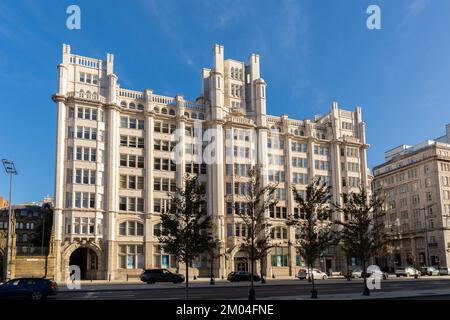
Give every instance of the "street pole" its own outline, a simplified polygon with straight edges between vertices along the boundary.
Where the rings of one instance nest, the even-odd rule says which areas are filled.
[[[11,273],[12,250],[12,233],[13,229],[12,208],[12,173],[10,173],[9,198],[9,202],[8,223],[8,230],[6,260],[6,271],[4,275],[5,281],[9,280],[9,277]]]
[[[42,232],[41,249],[41,255],[44,255],[44,242],[45,226],[45,214],[44,212],[42,213],[43,215]]]
[[[4,277],[5,281],[8,280],[11,274],[12,254],[12,234],[14,230],[15,226],[13,225],[12,208],[12,176],[17,175],[17,171],[12,160],[2,159],[2,162],[5,169],[6,173],[10,175],[9,196],[9,202],[8,225],[7,249],[6,254],[6,265],[4,271]]]

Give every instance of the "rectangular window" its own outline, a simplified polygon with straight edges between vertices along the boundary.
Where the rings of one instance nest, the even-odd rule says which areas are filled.
[[[90,193],[89,202],[89,207],[91,208],[95,208],[95,193]]]
[[[137,164],[138,168],[144,168],[144,157],[142,156],[138,156],[138,160]]]
[[[134,118],[130,118],[129,121],[129,128],[132,129],[136,129],[137,127],[137,120]]]
[[[89,208],[89,193],[83,192],[82,196],[83,195],[82,203],[83,203],[82,207],[85,208]]]
[[[136,166],[136,156],[134,155],[128,155],[128,167],[135,168]]]
[[[145,146],[144,139],[142,138],[138,138],[138,146],[136,147],[141,148],[143,149]]]
[[[81,193],[79,192],[75,192],[75,207],[77,208],[81,208]]]
[[[128,211],[136,211],[136,198],[130,197],[128,199]]]
[[[139,176],[138,178],[137,176],[137,189],[139,190],[143,190],[144,188],[144,177]]]
[[[125,175],[120,175],[120,188],[125,189],[127,188],[127,176]]]
[[[159,158],[155,158],[154,161],[154,170],[161,170],[161,159]]]
[[[127,155],[125,154],[121,154],[120,157],[120,166],[126,167],[127,165]]]
[[[128,128],[128,117],[121,116],[123,117],[119,118],[121,119],[120,123],[120,127],[123,128]]]
[[[128,185],[129,189],[136,189],[136,176],[128,176]]]
[[[137,212],[144,212],[144,199],[142,198],[138,198],[137,201]]]
[[[125,148],[128,144],[128,137],[124,135],[121,135],[120,138],[120,146],[125,146]]]
[[[133,148],[137,147],[137,137],[131,136],[129,136],[128,139],[128,147],[133,147]]]
[[[127,207],[127,198],[125,197],[120,197],[119,200],[119,210],[124,211],[126,211]]]
[[[96,149],[94,148],[92,148],[90,149],[91,153],[91,157],[90,161],[95,162],[96,160]]]

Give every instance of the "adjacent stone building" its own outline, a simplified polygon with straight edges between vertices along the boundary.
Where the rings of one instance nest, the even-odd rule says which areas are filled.
[[[280,244],[269,256],[264,270],[268,276],[295,275],[302,262],[295,251],[295,232],[285,224],[287,217],[296,207],[289,187],[293,184],[304,190],[308,182],[319,176],[333,186],[334,202],[340,202],[340,193],[370,186],[366,160],[367,145],[361,108],[357,107],[352,111],[340,109],[335,101],[327,114],[304,120],[290,119],[287,115],[271,116],[266,113],[266,83],[260,75],[260,55],[252,54],[247,62],[225,59],[223,46],[214,45],[212,69],[202,69],[201,94],[195,101],[188,101],[181,95],[170,97],[160,95],[150,89],[139,91],[121,88],[118,76],[114,71],[114,56],[109,53],[105,60],[73,54],[69,45],[64,45],[62,61],[59,65],[58,90],[53,97],[57,110],[57,137],[55,199],[55,234],[56,280],[65,279],[69,265],[75,264],[81,267],[82,277],[97,279],[120,279],[139,274],[143,268],[161,267],[183,269],[171,255],[164,253],[159,245],[157,236],[160,231],[160,213],[169,206],[167,193],[181,185],[185,173],[198,174],[200,180],[207,184],[208,196],[207,213],[213,217],[215,235],[220,242],[220,256],[214,263],[216,276],[225,276],[232,270],[247,270],[249,266],[247,254],[241,251],[239,245],[246,230],[233,208],[246,206],[241,193],[249,166],[257,162],[265,164],[265,183],[279,182],[278,205],[266,214],[273,224],[273,240]],[[336,247],[324,253],[320,263],[323,269],[345,270],[345,259]],[[196,275],[209,276],[210,262],[207,256],[201,256],[191,266]],[[215,149],[212,162],[206,161],[202,156],[211,144]]]
[[[0,196],[0,208],[4,208],[9,206],[9,204],[8,199],[7,201],[4,197]]]
[[[49,239],[51,236],[51,229],[52,221],[51,213],[46,212],[43,206],[52,206],[48,203],[38,204],[33,204],[12,205],[12,209],[14,226],[12,236],[12,252],[8,254],[12,262],[10,278],[25,276],[42,276],[48,274]],[[4,276],[4,268],[6,268],[7,241],[9,217],[9,208],[0,209],[0,270],[2,270],[0,278]],[[49,275],[53,276],[53,266],[50,266],[52,270]],[[47,227],[44,226],[47,222]]]
[[[450,267],[450,123],[446,127],[446,134],[440,138],[429,140],[414,146],[403,145],[385,152],[386,161],[374,168],[374,191],[385,198],[387,212],[385,222],[388,234],[393,241],[389,248],[385,263],[389,267],[412,265],[422,265]]]

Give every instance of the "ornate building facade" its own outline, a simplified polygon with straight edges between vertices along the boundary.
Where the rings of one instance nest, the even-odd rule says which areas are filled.
[[[351,111],[340,109],[335,101],[326,115],[303,120],[290,119],[287,115],[271,116],[266,113],[266,83],[260,75],[260,55],[251,54],[247,63],[224,58],[224,46],[215,45],[213,49],[213,64],[211,69],[203,69],[201,82],[202,94],[194,101],[188,101],[181,95],[170,97],[159,95],[150,89],[138,91],[121,88],[118,75],[114,74],[114,55],[108,54],[105,61],[73,54],[69,45],[63,45],[63,62],[59,65],[58,92],[53,96],[57,109],[57,148],[56,157],[54,243],[56,262],[56,279],[65,279],[70,264],[80,265],[83,278],[104,279],[120,279],[139,274],[143,268],[166,268],[183,269],[171,255],[164,253],[158,243],[160,228],[160,213],[168,207],[168,193],[181,184],[186,173],[196,174],[207,186],[207,213],[212,216],[215,237],[220,241],[220,253],[213,263],[215,276],[226,276],[230,271],[248,269],[248,256],[238,248],[246,231],[234,209],[245,205],[242,188],[249,166],[255,163],[263,163],[265,170],[264,183],[278,182],[278,204],[266,214],[271,221],[273,240],[280,245],[268,255],[264,270],[268,276],[294,276],[302,263],[295,250],[295,233],[286,223],[288,215],[296,208],[290,187],[294,184],[304,190],[311,180],[319,176],[333,186],[333,202],[340,202],[342,192],[357,190],[360,185],[370,188],[366,157],[367,147],[365,129],[360,106]],[[345,257],[335,248],[323,253],[320,264],[324,270],[345,271]],[[191,267],[196,275],[209,276],[211,259],[202,256],[195,260]],[[214,161],[204,160],[205,151],[210,153]]]
[[[386,161],[374,168],[374,191],[385,198],[387,213],[385,217],[385,224],[388,234],[392,240],[385,264],[392,268],[409,265],[421,266],[450,267],[450,124],[448,124],[444,136],[412,146],[403,145],[385,152]]]

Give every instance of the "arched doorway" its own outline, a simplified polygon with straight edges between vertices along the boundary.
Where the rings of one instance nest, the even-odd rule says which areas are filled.
[[[234,257],[234,271],[249,271],[249,264],[248,253],[243,251],[240,251],[236,253]]]
[[[80,272],[81,280],[91,280],[89,279],[95,280],[97,279],[98,263],[98,257],[95,251],[89,248],[85,247],[81,247],[72,252],[69,261],[69,265],[76,265],[80,268]]]

